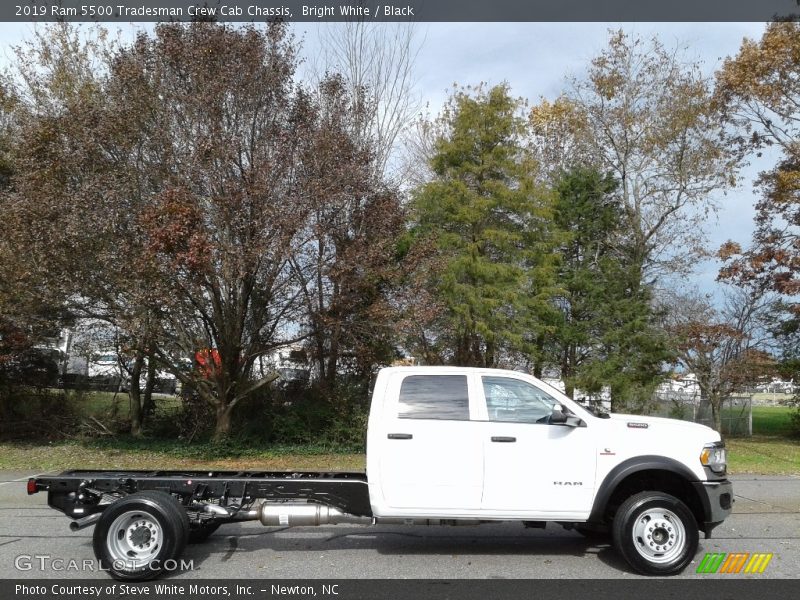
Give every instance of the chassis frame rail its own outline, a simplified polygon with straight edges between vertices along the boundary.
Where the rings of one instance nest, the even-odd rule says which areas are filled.
[[[147,490],[164,491],[179,497],[184,505],[201,502],[214,502],[224,505],[232,504],[242,506],[259,499],[275,502],[294,500],[304,500],[334,507],[356,516],[372,517],[366,474],[357,472],[285,472],[233,471],[137,471],[115,470],[70,470],[57,475],[33,478],[28,481],[28,494],[48,491],[48,504],[75,520],[104,511],[110,504],[101,502],[103,495],[120,496]]]

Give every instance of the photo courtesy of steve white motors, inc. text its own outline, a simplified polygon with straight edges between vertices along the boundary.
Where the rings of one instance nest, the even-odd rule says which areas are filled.
[[[339,594],[339,584],[303,585],[288,585],[272,584],[268,587],[237,584],[222,585],[214,584],[179,584],[154,582],[150,584],[138,584],[134,585],[122,583],[102,584],[70,584],[60,583],[37,585],[15,584],[15,596],[71,596],[104,598],[109,597],[153,595],[158,596],[178,596],[187,595],[191,597],[206,596],[212,597],[235,596],[248,596],[258,593],[276,595],[294,595],[306,597],[319,595],[324,596],[330,595],[335,596]]]

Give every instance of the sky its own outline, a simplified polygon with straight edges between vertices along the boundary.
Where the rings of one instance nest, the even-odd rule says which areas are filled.
[[[655,24],[607,23],[438,23],[422,24],[420,33],[424,40],[417,61],[420,94],[434,115],[442,105],[453,83],[465,84],[509,82],[513,95],[526,98],[533,103],[542,97],[553,100],[563,89],[566,76],[582,74],[591,59],[606,47],[609,30],[621,29],[647,37],[656,33],[667,47],[687,46],[687,58],[699,60],[706,75],[712,75],[726,57],[736,54],[745,36],[759,40],[765,27],[763,23],[659,23]],[[706,227],[710,248],[715,249],[729,238],[747,244],[752,236],[755,198],[752,183],[758,172],[770,168],[768,157],[742,171],[742,185],[716,197],[720,210],[709,218]],[[717,261],[704,261],[694,267],[694,273],[683,286],[719,297],[719,285],[715,281],[720,265]]]
[[[726,57],[736,54],[744,37],[759,39],[764,31],[764,23],[422,23],[415,26],[419,49],[415,65],[416,94],[434,116],[447,98],[447,91],[455,84],[508,83],[514,95],[536,102],[541,98],[554,99],[564,87],[565,77],[582,73],[591,59],[606,46],[609,30],[618,28],[647,37],[656,33],[667,47],[687,46],[687,58],[700,61],[706,74],[712,75]],[[741,186],[715,198],[721,208],[705,225],[710,248],[718,248],[722,242],[732,238],[746,246],[752,235],[755,197],[751,184],[758,172],[772,166],[768,156],[743,170]],[[8,66],[13,60],[12,47],[31,35],[32,25],[0,24],[0,66]],[[695,265],[694,273],[685,285],[716,295],[718,288],[714,281],[719,267],[713,260]],[[297,23],[292,26],[303,43],[305,54],[312,55],[318,51],[319,28],[329,26],[323,23]],[[119,28],[123,38],[130,38],[139,24]]]

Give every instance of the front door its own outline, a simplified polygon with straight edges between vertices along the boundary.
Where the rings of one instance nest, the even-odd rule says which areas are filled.
[[[592,431],[587,427],[575,427],[548,423],[554,406],[562,403],[546,391],[521,378],[485,375],[480,378],[486,409],[486,420],[483,424],[484,466],[484,484],[481,508],[485,510],[515,513],[536,513],[546,517],[547,513],[568,514],[589,512],[593,495],[596,461]]]

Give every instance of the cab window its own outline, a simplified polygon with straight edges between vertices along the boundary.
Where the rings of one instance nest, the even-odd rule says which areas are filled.
[[[556,399],[538,388],[526,382],[511,378],[504,377],[484,376],[482,380],[489,421],[523,423],[547,423],[553,411],[553,406],[559,403]]]
[[[469,420],[469,402],[467,382],[467,377],[462,375],[416,375],[406,377],[402,383],[400,391],[398,413],[398,418],[417,419],[458,420]]]

